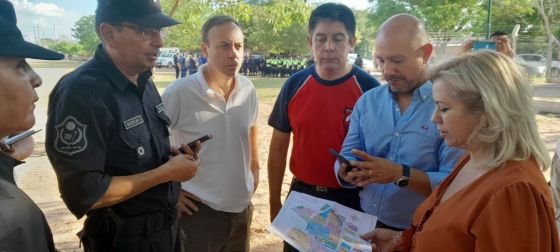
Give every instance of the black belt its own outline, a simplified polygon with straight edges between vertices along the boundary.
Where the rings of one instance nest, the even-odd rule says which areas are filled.
[[[308,184],[294,177],[292,180],[292,185],[303,187],[307,189],[313,190],[317,192],[328,193],[328,192],[347,191],[351,191],[356,189],[340,188],[333,188],[325,187],[314,185]]]

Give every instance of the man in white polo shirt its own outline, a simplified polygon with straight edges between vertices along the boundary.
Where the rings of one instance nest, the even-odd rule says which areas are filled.
[[[259,165],[258,164],[256,136],[256,122],[258,105],[255,88],[248,78],[237,74],[243,61],[244,37],[239,23],[228,16],[216,16],[211,18],[203,25],[202,32],[203,42],[201,46],[202,53],[208,57],[208,62],[200,67],[196,74],[177,80],[166,89],[162,97],[168,116],[171,120],[171,145],[176,146],[190,142],[206,134],[213,134],[213,139],[203,143],[199,153],[200,161],[197,175],[187,183],[182,184],[182,191],[179,201],[179,207],[182,213],[180,223],[183,251],[249,251],[249,233],[252,214],[251,197],[257,186]]]

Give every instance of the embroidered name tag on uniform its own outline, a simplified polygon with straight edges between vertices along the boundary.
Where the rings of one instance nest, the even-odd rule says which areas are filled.
[[[138,115],[134,117],[123,122],[124,125],[126,130],[128,130],[132,128],[142,124],[144,123],[143,119],[141,115]]]
[[[161,103],[155,107],[156,109],[156,111],[158,114],[164,111],[165,109],[165,107],[163,103]]]

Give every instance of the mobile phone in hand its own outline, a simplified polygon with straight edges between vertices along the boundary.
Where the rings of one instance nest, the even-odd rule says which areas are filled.
[[[333,149],[329,149],[329,152],[336,157],[337,160],[342,164],[346,164],[347,167],[350,168],[352,167],[347,159],[345,158]]]
[[[187,144],[188,145],[190,149],[194,149],[196,145],[196,142],[199,141],[202,143],[213,138],[213,136],[209,134],[207,134]],[[182,154],[186,154],[186,152],[182,147],[178,149]]]
[[[5,140],[5,144],[10,145],[14,144],[36,133],[42,130],[40,129],[38,130],[32,130],[26,131],[11,137],[9,137]]]

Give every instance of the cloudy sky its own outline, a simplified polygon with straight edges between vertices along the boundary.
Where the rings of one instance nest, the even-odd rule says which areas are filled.
[[[38,33],[41,38],[43,38],[71,38],[71,29],[75,23],[81,16],[93,14],[96,7],[97,1],[93,0],[10,0],[14,5],[16,11],[18,22],[18,26],[22,31],[26,40],[34,41]]]
[[[73,39],[71,29],[75,23],[81,16],[94,14],[95,9],[97,4],[97,0],[10,0],[14,5],[18,20],[18,26],[22,31],[26,40],[34,41],[37,36],[41,38],[60,38]],[[340,2],[357,9],[364,9],[368,7],[368,0],[313,0],[310,2]]]

